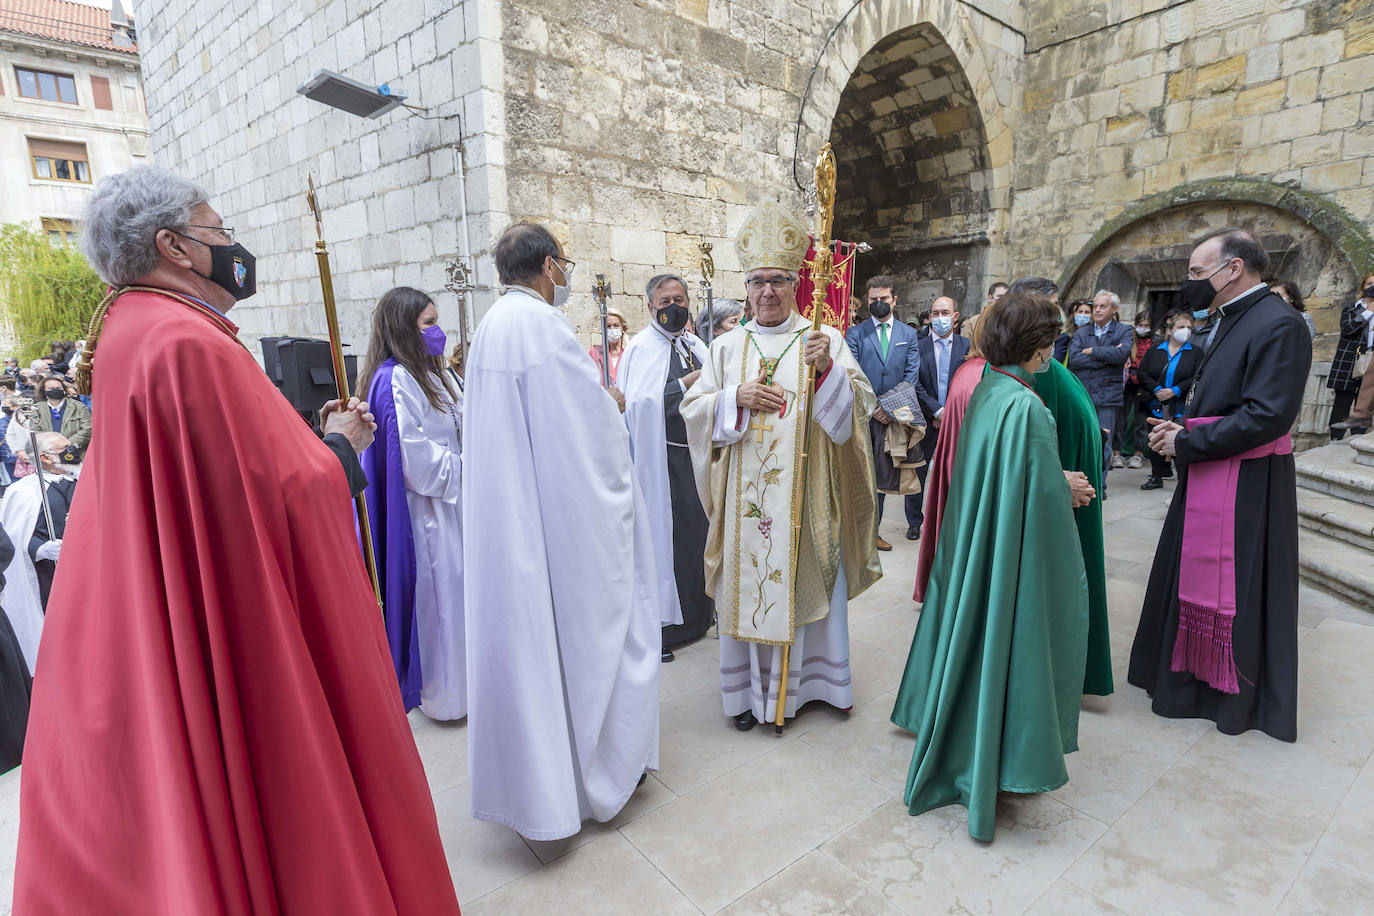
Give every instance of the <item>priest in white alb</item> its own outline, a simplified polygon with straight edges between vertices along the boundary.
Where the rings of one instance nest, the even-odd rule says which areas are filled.
[[[853,706],[846,603],[882,576],[875,550],[875,486],[867,427],[876,402],[872,389],[839,332],[827,326],[816,332],[796,308],[796,280],[809,244],[809,234],[795,214],[767,200],[749,215],[735,242],[754,321],[714,340],[701,378],[689,389],[682,406],[700,497],[710,519],[705,561],[708,590],[715,600],[719,625],[724,713],[743,731],[776,717],[784,646],[791,646],[783,713],[789,717],[808,702],[818,700],[843,710]],[[810,426],[804,487],[798,487],[804,423]],[[797,407],[810,364],[814,378],[803,419]]]
[[[550,231],[535,223],[516,223],[495,245],[494,258],[505,291],[483,318],[467,360],[463,429],[464,604],[467,630],[469,768],[473,817],[507,825],[531,840],[552,840],[576,834],[584,820],[608,821],[620,811],[648,770],[658,767],[659,614],[656,567],[645,504],[631,474],[629,438],[624,422],[563,312],[574,266]]]

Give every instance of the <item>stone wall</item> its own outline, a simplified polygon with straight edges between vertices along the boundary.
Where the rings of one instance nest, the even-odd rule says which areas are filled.
[[[378,297],[393,285],[414,285],[436,296],[445,328],[457,329],[458,300],[443,290],[443,260],[460,250],[455,143],[465,134],[471,238],[479,254],[489,247],[493,214],[504,210],[500,181],[490,163],[501,161],[500,138],[487,129],[499,75],[481,71],[477,37],[482,14],[478,0],[307,0],[235,0],[221,5],[182,0],[159,0],[140,5],[140,35],[156,161],[204,184],[225,221],[258,257],[258,294],[232,310],[256,356],[256,338],[268,335],[325,336],[313,245],[315,236],[304,198],[307,174],[313,173],[320,192],[343,333],[360,354],[365,348],[369,315]],[[395,111],[376,120],[359,118],[296,95],[297,87],[322,67],[371,84],[388,83],[409,93],[411,102],[429,108],[430,121]]]
[[[592,341],[593,313],[587,290],[594,273],[604,273],[634,329],[645,325],[642,289],[649,276],[668,268],[696,277],[701,238],[715,244],[717,295],[741,297],[743,290],[731,238],[755,202],[773,197],[801,210],[802,197],[793,179],[794,130],[811,69],[827,33],[852,4],[835,0],[590,0],[508,0],[501,6],[507,149],[506,178],[510,216],[550,220],[580,267],[570,313],[585,340]],[[886,225],[895,234],[903,222],[925,240],[968,231],[997,235],[994,211],[1008,203],[1010,141],[1002,107],[1014,100],[1021,48],[1017,31],[1003,22],[1020,23],[1022,3],[996,0],[960,4],[910,1],[898,4],[863,3],[836,33],[816,74],[802,122],[798,175],[808,185],[815,154],[830,131],[851,73],[874,47],[890,36],[926,22],[921,38],[941,72],[918,73],[907,89],[937,82],[932,100],[954,92],[949,75],[963,78],[957,107],[967,120],[961,128],[951,122],[961,115],[939,113],[945,136],[976,130],[988,139],[970,151],[947,150],[895,163],[905,182],[938,167],[961,177],[1000,165],[1001,193],[965,180],[970,206],[954,214],[948,201],[932,203],[930,212],[889,218]],[[836,224],[841,233],[858,217],[850,202]],[[864,201],[873,213],[885,205]]]
[[[1184,244],[1189,234],[1233,218],[1249,225],[1280,249],[1290,242],[1307,253],[1288,264],[1315,305],[1319,355],[1330,351],[1340,300],[1350,293],[1354,272],[1374,258],[1367,244],[1374,200],[1374,1],[1330,0],[1126,0],[1110,3],[1064,0],[1030,0],[1026,90],[1017,146],[1012,230],[1008,235],[1013,272],[1058,275],[1067,266],[1094,257],[1098,263],[1070,277],[1076,294],[1092,285],[1108,261],[1139,256],[1130,242],[1117,251],[1097,237],[1101,228],[1144,199],[1199,182],[1243,178],[1294,188],[1334,205],[1366,239],[1336,256],[1290,214],[1274,208],[1229,206],[1216,200],[1143,224],[1138,231],[1164,245]],[[1158,289],[1182,280],[1185,259],[1151,282]]]

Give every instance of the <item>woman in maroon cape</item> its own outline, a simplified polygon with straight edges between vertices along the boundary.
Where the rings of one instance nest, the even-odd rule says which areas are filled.
[[[346,472],[268,381],[221,312],[253,290],[253,257],[232,241],[199,188],[167,172],[142,167],[104,180],[93,197],[81,238],[88,257],[115,288],[130,286],[94,322],[81,372],[94,368],[101,403],[46,620],[21,779],[21,821],[13,909],[22,914],[451,914],[459,912],[426,780],[403,712],[379,614],[357,546]]]
[[[967,406],[986,369],[986,360],[982,358],[975,339],[967,357],[959,366],[950,380],[941,422],[940,435],[928,474],[914,598],[918,602],[923,602],[933,564],[940,526],[957,449],[959,433]]]

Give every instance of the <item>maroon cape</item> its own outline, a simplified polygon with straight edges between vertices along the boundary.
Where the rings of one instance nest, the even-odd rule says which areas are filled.
[[[959,434],[966,409],[974,391],[984,375],[987,360],[971,356],[959,365],[949,383],[938,438],[927,477],[924,513],[920,542],[914,601],[923,602],[935,556],[939,531],[956,456]]]
[[[358,549],[346,478],[336,456],[304,425],[247,352],[215,319],[162,295],[130,291],[113,304],[98,346],[95,426],[45,623],[21,778],[21,817],[13,910],[30,916],[50,914],[453,914],[459,912],[426,779],[405,717],[377,606]]]

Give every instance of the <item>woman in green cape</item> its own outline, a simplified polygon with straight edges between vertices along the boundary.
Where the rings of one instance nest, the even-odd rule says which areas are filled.
[[[1081,381],[1063,365],[1052,360],[1045,370],[1034,376],[1034,389],[1055,418],[1059,457],[1063,470],[1085,474],[1095,494],[1103,493],[1102,434],[1092,401]],[[1087,659],[1082,693],[1103,696],[1113,693],[1113,682],[1105,569],[1102,502],[1094,499],[1074,509],[1073,513],[1087,578],[1089,605],[1089,623],[1087,637]]]
[[[1044,296],[1015,292],[984,312],[980,341],[991,368],[973,395],[963,426],[931,580],[892,717],[917,735],[904,798],[912,815],[956,802],[969,808],[969,833],[977,840],[993,839],[998,791],[1046,792],[1068,781],[1063,755],[1076,749],[1078,717],[1088,638],[1088,590],[1079,541],[1073,536],[1072,497],[1061,463],[1054,420],[1032,386],[1037,372],[1048,366],[1059,323],[1057,309]]]

